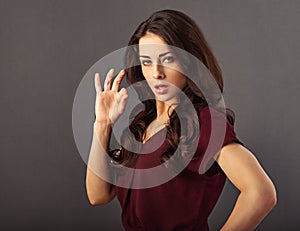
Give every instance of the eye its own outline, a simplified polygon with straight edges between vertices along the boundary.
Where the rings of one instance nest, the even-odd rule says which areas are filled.
[[[163,62],[166,63],[170,63],[174,62],[174,57],[172,56],[168,56],[164,58],[163,57]]]
[[[151,60],[141,60],[142,65],[145,66],[150,66],[152,64]]]

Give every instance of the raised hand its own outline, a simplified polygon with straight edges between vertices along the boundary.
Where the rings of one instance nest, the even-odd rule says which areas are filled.
[[[126,73],[125,69],[120,71],[115,79],[112,85],[112,80],[114,73],[114,69],[111,69],[107,74],[106,78],[104,82],[104,90],[102,91],[100,80],[100,74],[98,73],[95,74],[95,79],[96,99],[95,106],[96,122],[114,124],[119,117],[124,111],[127,102],[128,94],[127,89],[123,88],[119,91],[118,90],[121,82]]]

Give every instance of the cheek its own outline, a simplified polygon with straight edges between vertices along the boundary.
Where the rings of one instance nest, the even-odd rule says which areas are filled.
[[[187,80],[185,76],[180,75],[179,80],[181,86],[185,86],[187,84]]]
[[[187,79],[185,78],[183,83],[183,87],[181,88],[184,88],[187,84]]]
[[[179,88],[182,89],[187,85],[187,80],[185,76],[183,76],[180,74],[181,75],[174,76],[174,80],[172,81],[172,85],[173,84]]]
[[[141,67],[142,73],[145,79],[148,79],[149,77],[149,69],[142,66]]]

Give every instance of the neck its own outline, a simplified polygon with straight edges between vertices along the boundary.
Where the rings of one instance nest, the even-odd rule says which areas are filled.
[[[157,118],[156,119],[164,123],[169,121],[169,117],[175,108],[176,106],[176,104],[168,102],[164,102],[157,100],[156,101]]]

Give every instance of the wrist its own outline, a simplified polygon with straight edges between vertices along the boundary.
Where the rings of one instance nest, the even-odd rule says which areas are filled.
[[[110,119],[97,120],[97,118],[94,122],[94,127],[95,125],[98,126],[104,126],[104,125],[108,126],[112,126],[113,124]]]
[[[93,125],[95,130],[97,131],[102,130],[102,131],[105,130],[111,130],[112,126],[112,123],[110,121],[104,120],[106,121],[102,120],[104,121],[95,121]]]
[[[112,129],[112,128],[111,124],[106,122],[107,121],[95,121],[93,127],[94,131],[94,135],[96,136],[98,141],[103,145],[105,144],[105,145],[109,142],[110,136]]]

